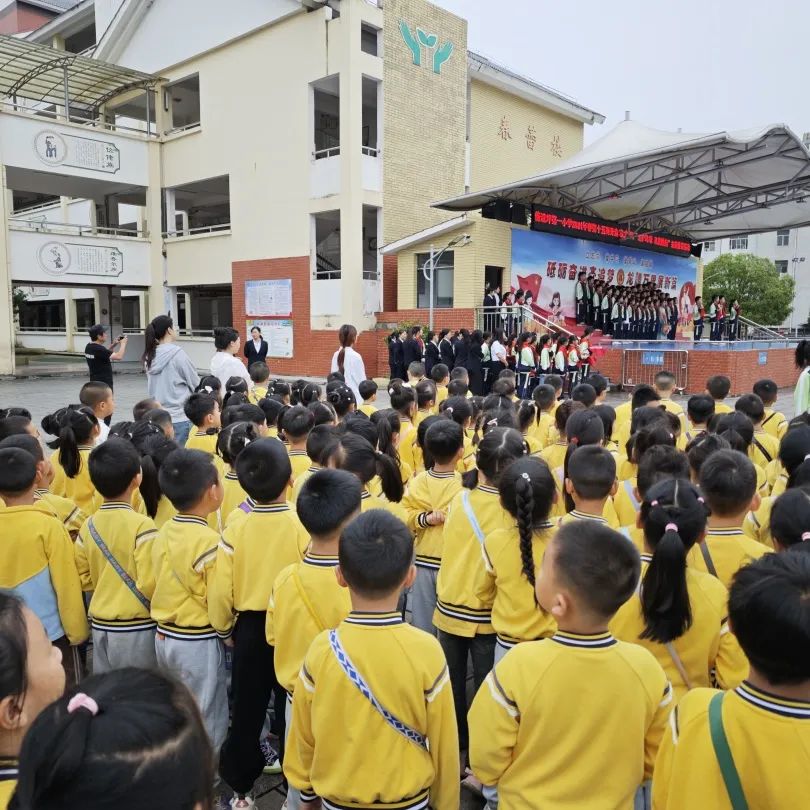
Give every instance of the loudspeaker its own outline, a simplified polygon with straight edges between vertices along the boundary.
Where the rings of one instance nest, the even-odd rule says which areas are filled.
[[[691,255],[700,258],[702,254],[703,247],[703,243],[702,242],[698,243],[693,243],[691,247]]]
[[[514,224],[526,225],[528,221],[527,216],[527,209],[525,205],[513,203],[511,209],[511,222]]]

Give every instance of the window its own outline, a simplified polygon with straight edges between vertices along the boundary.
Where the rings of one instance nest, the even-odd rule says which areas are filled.
[[[95,318],[95,303],[93,298],[88,299],[76,299],[74,302],[75,305],[76,319],[75,327],[77,331],[83,331],[94,325],[97,322]]]
[[[788,260],[776,260],[775,263],[776,268],[779,273],[788,273]]]
[[[777,230],[777,239],[776,241],[777,247],[784,247],[789,246],[790,240],[790,229]]]
[[[315,265],[314,276],[316,280],[332,280],[341,278],[341,243],[340,210],[328,212],[323,212],[313,215],[314,225],[314,243]]]
[[[65,312],[65,300],[58,301],[24,301],[20,307],[19,314],[20,327],[27,330],[64,331],[66,327]]]
[[[168,132],[191,128],[200,124],[200,93],[199,74],[195,74],[167,86],[164,90],[164,108],[169,114],[170,125]]]
[[[739,236],[741,237],[729,238],[729,250],[744,250],[748,249],[748,236]]]
[[[703,248],[705,252],[714,252],[716,248],[715,245],[715,241],[708,241],[703,243]]]
[[[433,307],[438,308],[453,308],[454,251],[445,251],[435,265],[433,289]],[[421,253],[416,255],[417,293],[417,308],[430,308],[430,285],[423,270],[430,261],[430,253]]]
[[[379,56],[379,41],[380,29],[377,28],[367,23],[362,23],[361,28],[361,51],[373,56]]]

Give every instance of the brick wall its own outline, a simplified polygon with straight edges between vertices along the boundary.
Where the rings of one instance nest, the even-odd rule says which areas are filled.
[[[383,306],[384,310],[395,310],[397,306],[398,272],[398,260],[396,255],[385,255],[383,258]]]

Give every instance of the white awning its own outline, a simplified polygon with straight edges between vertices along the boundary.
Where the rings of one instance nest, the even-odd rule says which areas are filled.
[[[654,232],[667,231],[697,242],[810,224],[810,154],[801,141],[786,125],[776,124],[757,129],[709,134],[672,133],[653,129],[632,121],[623,121],[603,137],[548,172],[509,184],[435,203],[434,207],[455,211],[470,211],[497,200],[552,206],[617,222],[639,231]]]

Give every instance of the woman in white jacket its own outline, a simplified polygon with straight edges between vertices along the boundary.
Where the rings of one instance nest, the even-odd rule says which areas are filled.
[[[224,395],[227,380],[232,377],[240,377],[246,380],[249,390],[253,389],[253,382],[244,363],[235,356],[240,351],[240,337],[237,331],[231,327],[219,327],[214,329],[214,342],[217,350],[210,363],[211,374],[219,379],[221,384],[221,389]]]
[[[352,347],[357,338],[357,330],[353,325],[345,324],[340,327],[338,336],[341,348],[334,353],[331,365],[331,372],[339,372],[344,375],[345,383],[353,391],[357,405],[363,402],[359,390],[359,383],[367,379],[362,356]]]

